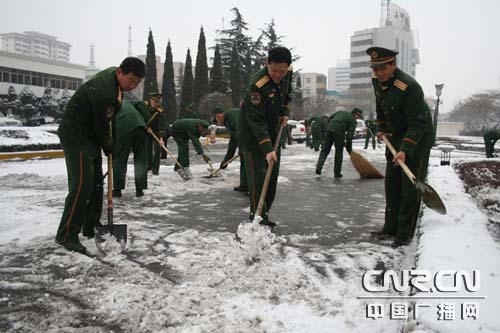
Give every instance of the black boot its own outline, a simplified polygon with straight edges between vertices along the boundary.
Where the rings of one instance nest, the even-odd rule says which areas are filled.
[[[112,190],[112,196],[115,197],[122,197],[122,193],[121,190]]]
[[[140,197],[144,196],[144,194],[143,190],[136,190],[136,197]]]
[[[56,243],[59,244],[67,249],[67,250],[84,254],[86,254],[86,249],[80,242],[78,238],[74,239],[64,241],[60,241],[56,239]]]

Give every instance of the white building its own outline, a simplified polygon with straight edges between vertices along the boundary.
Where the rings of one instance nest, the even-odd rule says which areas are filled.
[[[32,31],[27,31],[23,33],[8,33],[0,34],[2,41],[2,50],[6,52],[14,53],[32,57],[41,58],[70,63],[70,51],[71,45],[68,43],[57,41],[57,37],[52,36]]]
[[[326,95],[327,85],[327,79],[324,74],[316,73],[300,73],[301,77],[301,82],[302,92],[303,98],[313,97],[319,94]]]
[[[86,66],[79,65],[39,58],[31,57],[24,55],[0,51],[0,95],[7,95],[9,86],[13,86],[18,94],[25,86],[29,86],[31,91],[38,97],[42,97],[46,86],[50,85],[57,98],[61,97],[62,92],[66,87],[71,94],[84,82]]]
[[[346,60],[341,60],[337,61],[336,67],[332,67],[328,69],[328,91],[344,91],[349,89],[350,77],[350,66],[349,59],[344,59]]]
[[[356,31],[351,38],[350,79],[350,89],[362,89],[371,88],[371,78],[372,74],[369,65],[369,56],[365,53],[366,49],[372,46],[380,46],[400,52],[396,57],[398,67],[408,74],[415,76],[416,72],[416,65],[419,64],[419,54],[414,42],[413,33],[410,28],[410,17],[406,11],[393,3],[389,3],[385,13],[380,17],[385,19],[380,27]]]

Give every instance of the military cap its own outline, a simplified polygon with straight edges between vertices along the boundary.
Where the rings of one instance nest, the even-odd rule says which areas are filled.
[[[223,113],[225,112],[223,108],[219,107],[212,110],[212,115],[214,115],[215,117],[216,114]]]
[[[370,67],[372,68],[376,68],[381,67],[385,64],[395,60],[395,58],[398,53],[399,52],[388,49],[380,47],[371,47],[366,50],[366,52],[370,57]]]
[[[151,92],[153,93],[149,93],[149,98],[158,99],[158,100],[162,98],[162,93],[158,92]]]
[[[363,111],[361,109],[357,108],[353,108],[351,112],[353,115],[357,114],[363,119],[364,119],[363,116]]]

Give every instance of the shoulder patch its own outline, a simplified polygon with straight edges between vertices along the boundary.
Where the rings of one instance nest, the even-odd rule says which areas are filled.
[[[292,71],[293,73],[293,67],[290,65],[287,70],[288,71]]]
[[[264,76],[254,84],[258,87],[256,88],[260,88],[266,84],[270,79],[268,75],[266,75]]]
[[[399,80],[395,80],[394,85],[395,86],[401,90],[404,91],[407,89],[408,85],[403,82]]]

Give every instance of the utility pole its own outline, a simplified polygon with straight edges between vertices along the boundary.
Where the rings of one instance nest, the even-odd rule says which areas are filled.
[[[129,24],[128,30],[129,28],[128,41],[128,51],[127,56],[130,57],[132,56],[132,44],[131,31],[131,27]]]

